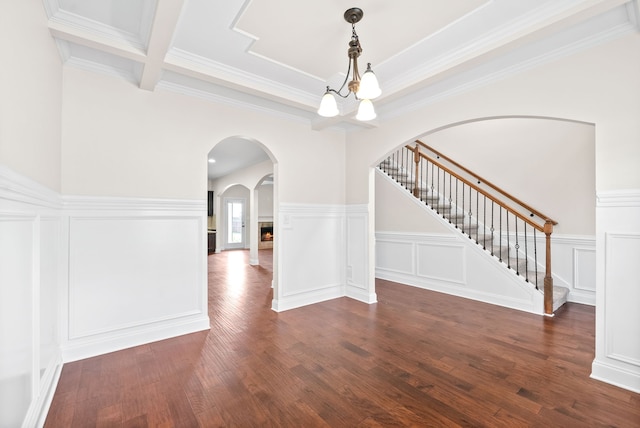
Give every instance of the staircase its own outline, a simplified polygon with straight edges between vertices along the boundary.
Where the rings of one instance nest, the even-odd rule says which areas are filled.
[[[447,222],[450,226],[482,248],[486,254],[487,263],[498,263],[514,272],[519,280],[527,283],[544,296],[544,314],[550,315],[566,302],[569,289],[562,287],[554,287],[551,271],[551,233],[556,222],[430,147],[417,140],[415,146],[404,146],[379,164],[378,168]],[[545,260],[538,260],[538,240],[545,235]]]

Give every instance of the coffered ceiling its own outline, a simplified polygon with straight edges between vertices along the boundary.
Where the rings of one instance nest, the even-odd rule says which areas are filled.
[[[377,126],[386,119],[443,98],[495,80],[633,31],[638,31],[638,0],[400,0],[354,0],[348,3],[340,0],[305,1],[278,0],[42,0],[49,18],[48,25],[66,65],[112,75],[127,80],[147,91],[169,90],[218,102],[244,106],[306,122],[314,129],[337,127],[348,130]],[[341,115],[330,119],[318,117],[316,111],[325,86],[340,86],[347,68],[347,45],[351,35],[350,25],[342,17],[348,7],[361,7],[365,17],[355,26],[363,48],[361,63],[371,62],[384,94],[375,101],[379,119],[365,123],[354,120],[356,103],[347,100],[340,105]]]

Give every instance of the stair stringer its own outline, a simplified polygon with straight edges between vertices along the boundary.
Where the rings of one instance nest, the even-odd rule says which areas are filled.
[[[544,302],[543,293],[506,266],[466,235],[462,234],[456,227],[423,202],[416,198],[390,176],[376,168],[377,173],[406,196],[407,202],[419,205],[424,213],[439,222],[451,231],[451,235],[433,234],[418,234],[387,232],[376,232],[377,259],[376,264],[376,277],[409,285],[537,314],[544,314]],[[378,251],[388,244],[393,245],[398,244],[411,246],[412,268],[410,272],[405,269],[395,269],[387,265],[387,261],[380,259],[385,255]],[[438,275],[429,275],[429,261],[421,257],[421,253],[440,254],[443,247],[450,252],[459,253],[461,259],[454,263],[440,263],[436,260]],[[442,274],[442,268],[451,270]]]

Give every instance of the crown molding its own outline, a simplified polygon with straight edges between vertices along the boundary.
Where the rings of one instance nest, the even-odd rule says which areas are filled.
[[[607,28],[599,32],[592,33],[585,37],[575,37],[575,41],[571,42],[552,50],[542,49],[540,54],[526,54],[527,46],[517,51],[513,51],[493,61],[503,61],[512,64],[499,67],[489,67],[498,70],[482,75],[473,69],[467,72],[472,76],[462,78],[463,83],[449,83],[446,79],[430,87],[416,92],[415,98],[421,98],[413,103],[406,100],[400,105],[394,102],[392,107],[386,111],[384,104],[380,109],[380,115],[382,119],[391,119],[466,92],[488,85],[542,65],[589,49],[637,31],[637,27],[631,20],[627,13],[628,21],[622,22],[618,20],[616,24],[607,26]],[[508,60],[509,56],[520,55],[528,59],[522,61]],[[545,39],[548,44],[553,45],[559,35],[555,35]],[[434,91],[439,85],[444,89],[432,95],[424,95],[425,92]],[[626,13],[627,8],[609,12],[621,16],[622,12]],[[448,78],[454,80],[461,77],[460,75],[455,75]],[[612,18],[604,16],[595,19],[607,20]]]
[[[210,102],[246,110],[250,110],[280,118],[300,122],[298,123],[309,124],[311,119],[305,116],[303,111],[298,114],[285,112],[281,109],[277,109],[271,108],[257,104],[262,99],[258,99],[257,102],[243,101],[236,97],[226,96],[164,80],[160,80],[156,85],[156,89],[162,89],[184,95],[201,99]],[[290,109],[295,109],[294,107],[284,106]],[[253,95],[247,95],[249,98]],[[265,100],[262,102],[271,102]]]
[[[137,85],[139,84],[139,75],[133,70],[129,70],[122,68],[99,63],[76,57],[70,56],[63,64],[87,71],[123,79]]]
[[[603,0],[587,2],[579,0],[560,0],[546,3],[515,19],[509,19],[505,25],[498,26],[491,31],[473,38],[471,42],[461,45],[441,46],[442,54],[434,56],[430,60],[411,66],[408,72],[397,74],[395,78],[387,79],[385,83],[385,93],[390,94],[406,90],[418,82],[449,72],[457,67],[478,59],[484,55],[506,52],[506,49],[513,50],[536,40],[536,34],[542,34],[542,38],[551,40],[559,33],[549,34],[566,21],[567,28],[571,28],[592,18],[596,19],[616,8],[625,9],[625,0]],[[416,58],[424,58],[426,51],[437,42],[436,37],[446,31],[441,31],[396,55],[377,67],[379,70],[391,61],[402,55],[410,55]],[[472,22],[458,20],[457,25],[466,29]],[[453,24],[446,28],[447,32],[461,31]],[[468,16],[470,20],[482,18],[480,16]],[[487,5],[483,8],[487,9],[492,5]]]
[[[253,91],[257,91],[273,99],[281,100],[283,104],[291,104],[312,108],[314,112],[320,95],[296,89],[276,81],[264,78],[258,75],[176,48],[171,48],[165,57],[165,63],[174,67],[168,67],[173,71],[184,75],[186,71],[192,71],[200,75],[208,76],[215,83],[227,85],[234,88],[247,88]]]
[[[93,35],[91,38],[98,38],[107,40],[113,43],[123,44],[131,47],[141,52],[145,52],[147,47],[145,42],[140,34],[136,34],[85,18],[58,8],[49,18],[49,27],[64,32],[71,34],[76,34],[81,33]]]

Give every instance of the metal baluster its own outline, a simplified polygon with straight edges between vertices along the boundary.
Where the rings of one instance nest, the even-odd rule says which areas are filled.
[[[527,230],[527,226],[526,222],[522,222],[524,223],[524,230],[525,250],[525,271],[526,281],[529,282],[528,260],[528,251]]]
[[[438,196],[438,201],[439,203],[440,196],[442,192],[441,193],[440,180],[440,174],[441,168],[439,167],[437,167],[437,178],[436,189]],[[435,197],[435,194],[434,195]]]
[[[502,206],[500,206],[499,219],[499,261],[502,262],[502,236],[502,210],[503,210]]]
[[[476,196],[476,220],[478,224],[476,225],[478,226],[476,229],[476,241],[478,244],[479,238],[480,229],[479,222],[479,192],[477,191],[475,192]]]
[[[494,230],[495,232],[494,223],[495,218],[494,213],[495,201],[491,200],[491,226],[490,230],[491,234],[491,255],[494,255]]]
[[[452,194],[452,188],[453,176],[450,175],[449,186],[449,196],[448,200],[449,210],[449,216],[451,216],[452,211],[453,213]],[[446,204],[447,203],[447,199],[444,199],[443,202],[444,203]]]
[[[461,230],[463,233],[465,232],[464,227],[465,203],[465,186],[466,186],[464,182],[462,182],[462,209],[461,211],[462,213]]]
[[[455,182],[455,210],[452,210],[452,214],[455,215],[457,214],[458,208],[458,197],[459,193],[458,190],[459,180],[456,179]],[[454,223],[454,224],[457,229],[457,224]],[[452,222],[450,218],[450,223]]]
[[[469,212],[468,210],[469,218],[469,227],[468,231],[469,239],[472,239],[472,188],[473,187],[469,186]]]
[[[510,269],[511,268],[510,261],[510,244],[509,225],[509,218],[508,220],[509,211],[510,210],[506,209],[506,226],[507,246],[507,265]]]
[[[516,260],[516,272],[519,276],[520,275],[519,268],[519,247],[518,226],[518,220],[517,216],[514,215],[515,225],[515,238],[516,242],[514,248],[515,248]]]
[[[534,257],[535,277],[535,286],[537,290],[539,290],[538,281],[538,274],[537,253],[537,239],[536,230],[535,227],[533,231],[534,233],[533,237],[534,241]]]
[[[487,199],[486,195],[483,195],[483,249],[486,250],[486,214],[487,206],[486,208]]]

